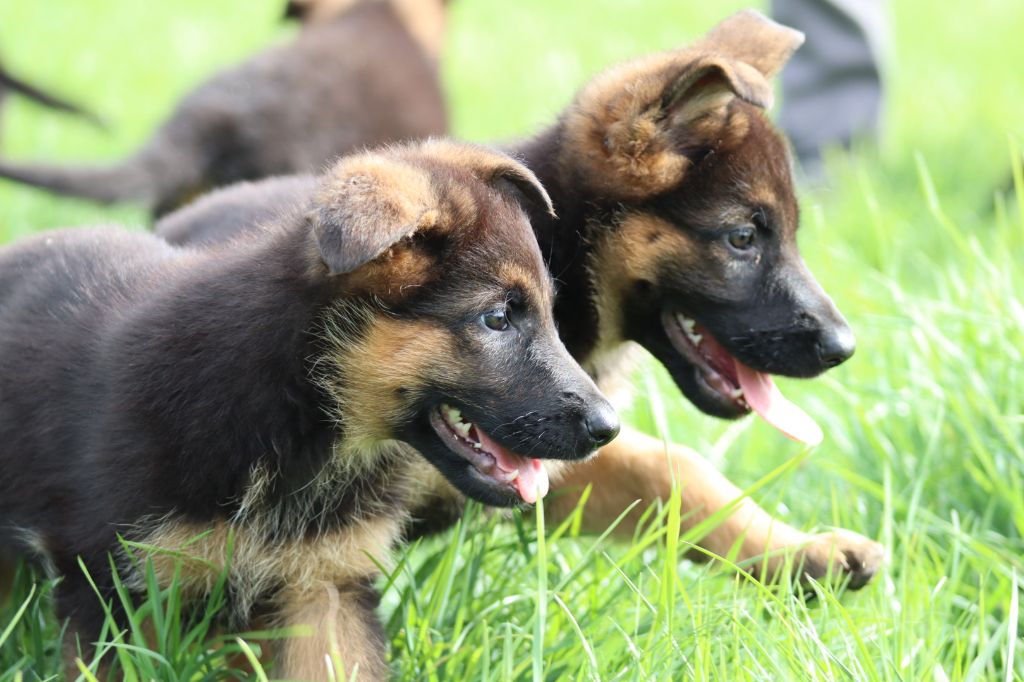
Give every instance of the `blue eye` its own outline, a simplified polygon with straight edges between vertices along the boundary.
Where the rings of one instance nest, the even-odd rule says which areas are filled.
[[[483,314],[480,319],[486,328],[495,331],[506,331],[510,325],[505,310],[496,310]]]

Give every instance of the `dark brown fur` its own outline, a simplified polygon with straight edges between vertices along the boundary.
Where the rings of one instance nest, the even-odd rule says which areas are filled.
[[[105,202],[130,201],[140,203],[159,215],[178,207],[203,191],[234,182],[286,173],[317,172],[334,157],[364,147],[445,134],[447,119],[434,51],[444,24],[436,24],[431,34],[426,21],[403,14],[406,0],[376,1],[357,2],[346,12],[308,23],[294,40],[260,53],[238,66],[222,71],[184,97],[172,115],[135,154],[110,166],[81,167],[22,163],[7,160],[0,162],[0,176],[55,192]]]
[[[606,390],[627,377],[632,344],[642,344],[666,366],[685,395],[706,413],[727,418],[742,416],[748,409],[708,388],[701,370],[672,346],[662,317],[678,310],[695,319],[735,357],[759,371],[798,377],[814,376],[850,356],[853,338],[844,320],[804,266],[795,245],[799,216],[786,144],[763,113],[772,100],[769,80],[801,42],[803,36],[749,11],[730,17],[694,45],[616,66],[585,85],[555,126],[514,148],[543,181],[555,202],[558,219],[533,211],[532,222],[549,267],[560,283],[555,308],[561,336],[573,355]],[[591,528],[603,528],[633,501],[665,501],[673,477],[684,486],[684,527],[689,527],[726,506],[740,491],[692,451],[633,433],[625,433],[597,459],[568,469],[552,513],[565,514],[588,483],[594,485],[585,513]],[[799,554],[802,575],[848,577],[854,587],[865,584],[881,565],[882,546],[848,530],[810,535],[778,521],[747,499],[701,542],[716,552],[738,544],[742,561],[769,554],[766,565],[773,575],[787,554]],[[206,241],[225,240],[257,226],[247,213],[230,216],[230,189],[216,199],[220,208],[203,222],[202,201],[188,219]],[[425,528],[436,529],[460,507],[452,497],[420,513]],[[726,241],[737,228],[756,232],[758,249],[738,254]],[[262,192],[273,192],[277,182],[239,190],[234,201],[253,211]],[[182,220],[171,237],[181,243],[193,243]],[[635,530],[627,522],[619,529],[627,538]]]
[[[103,624],[102,604],[77,563],[81,560],[104,598],[113,597],[112,555],[132,593],[145,591],[145,575],[135,560],[148,558],[161,585],[176,577],[184,600],[201,604],[222,570],[228,568],[229,620],[241,628],[257,613],[276,625],[312,627],[310,637],[285,639],[276,657],[282,678],[328,679],[327,654],[350,676],[358,664],[360,679],[382,679],[387,670],[372,583],[414,510],[446,485],[485,503],[509,506],[521,501],[513,486],[485,476],[446,442],[434,419],[441,405],[454,405],[477,427],[506,448],[553,460],[585,458],[615,435],[612,408],[559,342],[551,312],[552,286],[521,204],[551,206],[532,172],[504,155],[468,145],[432,142],[345,158],[315,181],[305,200],[232,244],[205,250],[172,247],[155,236],[104,229],[55,231],[0,249],[0,563],[24,556],[63,577],[55,593],[58,616],[70,619],[66,652],[89,651]],[[116,533],[159,550],[149,556],[119,547]],[[483,321],[499,310],[511,323],[497,331]],[[595,419],[609,427],[598,438]]]

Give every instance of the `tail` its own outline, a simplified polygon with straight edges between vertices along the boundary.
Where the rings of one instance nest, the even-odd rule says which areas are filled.
[[[6,89],[17,93],[40,104],[49,108],[78,116],[103,129],[107,128],[106,122],[97,115],[81,106],[49,93],[39,88],[17,78],[10,74],[0,67],[0,89]]]
[[[160,202],[159,190],[145,164],[139,163],[139,157],[135,156],[113,166],[60,166],[45,164],[18,163],[0,160],[0,177],[63,195],[82,198],[104,203],[131,201],[143,204],[151,209]]]
[[[136,153],[113,165],[91,165],[69,166],[0,160],[0,177],[63,195],[87,199],[102,203],[129,202],[140,204],[159,215],[178,207],[204,188],[207,153],[195,140],[192,129],[163,125]]]

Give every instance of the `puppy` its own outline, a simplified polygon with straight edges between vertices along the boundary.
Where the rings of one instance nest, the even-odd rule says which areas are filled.
[[[78,167],[0,161],[0,177],[64,194],[103,202],[134,201],[161,215],[181,205],[203,191],[229,183],[277,174],[317,171],[336,156],[364,147],[445,134],[447,119],[435,57],[443,24],[430,23],[407,8],[407,0],[391,2],[364,0],[337,15],[327,12],[316,15],[291,42],[269,49],[211,78],[183,98],[172,115],[136,153],[110,166]],[[441,0],[420,0],[420,5],[438,6]],[[443,16],[442,6],[434,13]]]
[[[508,157],[473,146],[431,142],[343,159],[316,181],[311,194],[263,229],[219,249],[178,249],[153,236],[108,229],[82,229],[45,233],[0,251],[0,556],[31,556],[62,579],[55,594],[58,615],[69,620],[68,658],[97,641],[105,615],[79,560],[105,597],[112,597],[112,554],[131,589],[146,586],[138,558],[121,549],[116,535],[170,551],[151,557],[156,574],[164,584],[177,572],[184,595],[202,600],[229,561],[230,622],[241,628],[256,614],[278,626],[312,625],[312,637],[285,639],[277,653],[278,673],[289,679],[328,679],[324,655],[338,655],[349,676],[358,665],[360,679],[382,679],[387,673],[373,581],[413,510],[430,507],[434,492],[449,486],[465,496],[497,507],[532,503],[548,489],[547,461],[583,459],[614,438],[619,426],[613,408],[562,346],[553,323],[551,281],[520,203],[551,209],[550,200],[532,173]]]
[[[772,101],[771,79],[803,40],[802,35],[749,10],[731,16],[691,46],[618,65],[587,83],[553,126],[512,148],[540,177],[557,207],[557,217],[531,210],[532,223],[549,268],[561,282],[554,308],[560,334],[572,354],[606,391],[628,378],[631,350],[639,343],[663,363],[685,396],[706,414],[733,420],[754,411],[791,437],[813,444],[823,438],[820,428],[776,389],[770,376],[812,377],[847,360],[855,349],[850,327],[800,259],[796,241],[798,217],[788,146],[763,113]],[[647,505],[668,499],[673,479],[682,483],[683,525],[688,529],[731,504],[735,509],[700,542],[704,548],[723,555],[738,546],[738,558],[766,578],[776,576],[788,553],[796,555],[799,576],[846,578],[854,589],[868,583],[884,558],[881,545],[845,529],[812,536],[773,518],[692,450],[662,441],[628,430],[594,460],[567,470],[548,509],[557,519],[573,508],[585,486],[594,486],[583,514],[587,527],[603,531],[635,500],[643,501],[618,529],[629,538]],[[296,180],[280,179],[217,193],[157,225],[157,233],[177,243],[212,244],[258,227],[262,211],[283,204]],[[456,503],[418,512],[427,529],[441,528]]]

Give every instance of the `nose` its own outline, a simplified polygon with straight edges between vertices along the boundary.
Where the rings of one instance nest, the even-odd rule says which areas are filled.
[[[823,330],[820,334],[816,346],[817,353],[822,364],[825,368],[832,368],[841,364],[854,354],[856,346],[855,337],[849,326],[845,325],[839,325]]]
[[[602,400],[598,403],[589,407],[585,417],[585,424],[587,432],[594,444],[595,449],[602,447],[613,441],[620,431],[620,422],[617,414],[610,404]]]

